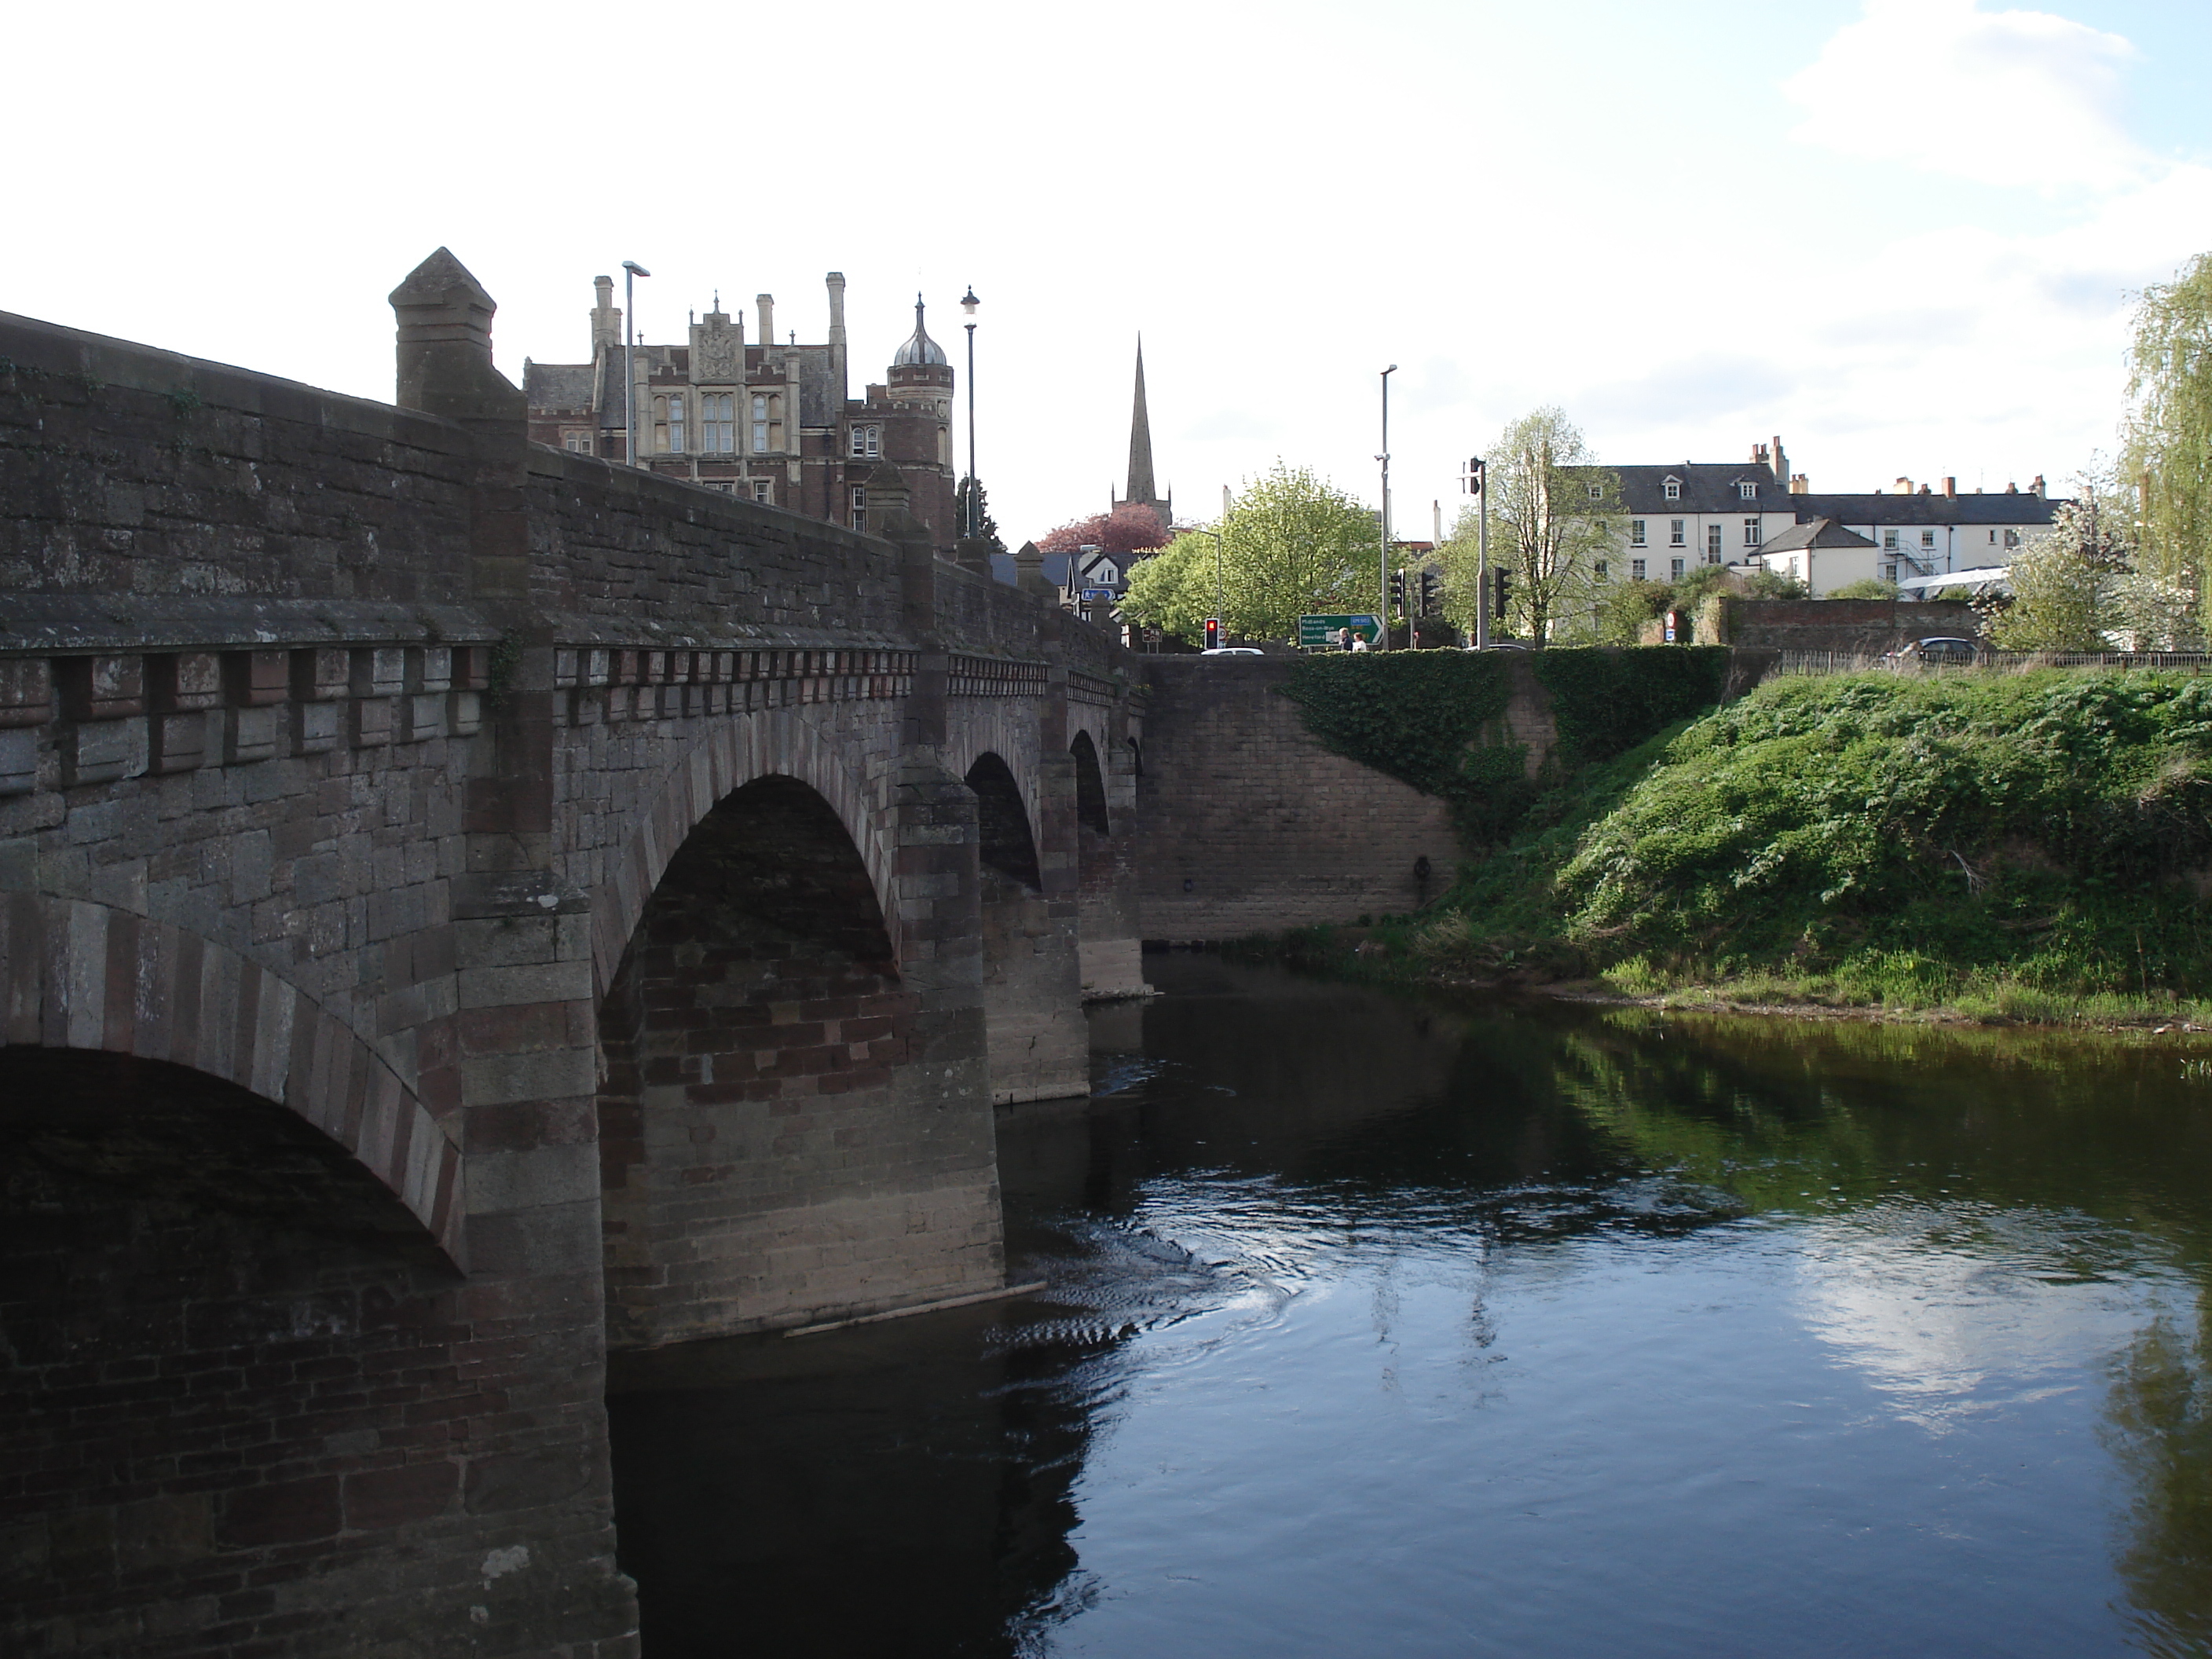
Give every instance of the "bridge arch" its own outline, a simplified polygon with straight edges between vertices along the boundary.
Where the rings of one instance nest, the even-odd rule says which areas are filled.
[[[604,999],[647,904],[678,848],[720,801],[757,777],[777,775],[805,783],[834,811],[858,853],[888,924],[896,956],[900,944],[899,912],[894,896],[893,841],[886,823],[888,802],[872,798],[864,767],[854,763],[873,745],[854,743],[853,734],[824,731],[800,708],[781,708],[720,719],[666,771],[595,895],[592,912],[595,990]],[[895,713],[884,715],[890,738],[896,740]]]
[[[964,781],[988,756],[1002,766],[1012,781],[1034,844],[1042,847],[1048,838],[1042,799],[1038,725],[1035,708],[1018,706],[1006,699],[961,699],[949,718],[944,758],[947,769]]]
[[[195,933],[131,912],[85,901],[19,892],[0,904],[0,983],[7,988],[3,1053],[17,1048],[88,1051],[169,1065],[218,1080],[295,1115],[356,1161],[423,1229],[452,1265],[465,1268],[463,1154],[454,1139],[368,1043],[278,975]]]
[[[1097,745],[1089,732],[1079,729],[1071,739],[1069,748],[1075,763],[1076,814],[1079,828],[1102,836],[1112,834],[1104,773]]]
[[[470,1316],[462,1262],[463,1158],[453,1139],[365,1042],[280,976],[188,930],[98,903],[19,893],[0,900],[0,1227],[9,1268],[0,1308],[9,1363],[0,1368],[0,1468],[41,1471],[39,1486],[13,1492],[3,1519],[14,1547],[0,1560],[0,1650],[39,1652],[57,1628],[88,1650],[133,1651],[227,1626],[240,1647],[258,1618],[270,1618],[269,1651],[314,1652],[386,1640],[421,1616],[421,1596],[396,1590],[381,1560],[466,1524],[478,1484],[459,1448],[487,1386],[458,1356]],[[230,1593],[241,1582],[288,1587],[313,1579],[319,1594],[237,1608]]]
[[[665,860],[600,1004],[599,1152],[610,1343],[626,1348],[801,1322],[826,1308],[875,1308],[974,1288],[978,1252],[998,1265],[987,1126],[949,1124],[932,1091],[931,1022],[896,958],[888,915],[842,814],[810,783],[780,772],[746,781],[713,804]]]
[[[1042,890],[1042,878],[1030,806],[1004,757],[987,750],[969,765],[963,781],[977,797],[980,863],[989,872],[1033,891]],[[991,896],[986,876],[987,903]]]

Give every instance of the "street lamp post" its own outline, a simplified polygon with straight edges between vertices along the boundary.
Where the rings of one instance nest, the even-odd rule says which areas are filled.
[[[625,273],[625,322],[624,398],[626,419],[625,463],[633,466],[640,465],[637,451],[636,391],[635,368],[635,334],[634,284],[635,277],[650,277],[651,272],[633,260],[624,260],[622,264]]]
[[[1390,503],[1388,395],[1389,377],[1399,367],[1394,363],[1381,372],[1382,389],[1381,414],[1382,453],[1376,457],[1381,465],[1381,491],[1378,612],[1378,650],[1389,648],[1389,584]]]
[[[975,447],[975,316],[980,301],[969,284],[960,304],[966,317],[968,396],[968,481],[963,534],[970,538],[980,534],[981,526]]]

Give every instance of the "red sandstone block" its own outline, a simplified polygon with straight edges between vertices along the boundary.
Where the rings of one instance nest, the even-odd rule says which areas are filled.
[[[514,1103],[474,1109],[467,1116],[465,1146],[468,1152],[525,1150],[556,1146],[587,1145],[607,1127],[609,1117],[595,1111],[590,1101],[566,1101]],[[635,1107],[630,1109],[632,1124],[638,1122]]]
[[[219,1533],[222,1542],[234,1547],[248,1547],[327,1537],[339,1529],[341,1516],[338,1480],[330,1475],[268,1484],[231,1492],[225,1502]]]
[[[695,1085],[686,1089],[686,1099],[689,1103],[702,1106],[721,1106],[737,1104],[751,1097],[749,1092],[752,1085],[750,1080],[732,1079],[709,1085]]]
[[[415,1524],[448,1510],[459,1492],[459,1471],[452,1462],[438,1462],[351,1474],[343,1480],[344,1524],[351,1530],[378,1530]]]

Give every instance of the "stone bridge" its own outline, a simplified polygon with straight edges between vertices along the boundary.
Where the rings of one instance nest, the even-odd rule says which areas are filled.
[[[615,1567],[602,1387],[607,1351],[988,1295],[1003,1285],[993,1106],[1085,1089],[1082,997],[1139,988],[1132,823],[1141,720],[1118,652],[1036,588],[1010,588],[943,550],[880,485],[880,538],[527,443],[523,397],[491,367],[491,299],[441,250],[397,289],[398,399],[391,407],[15,317],[0,323],[0,1649],[13,1654],[625,1655],[635,1650],[633,1590]]]

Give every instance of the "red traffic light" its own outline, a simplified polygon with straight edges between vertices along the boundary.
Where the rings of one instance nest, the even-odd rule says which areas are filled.
[[[1209,617],[1204,620],[1203,628],[1204,647],[1207,649],[1218,648],[1221,642],[1221,623],[1218,618]]]

